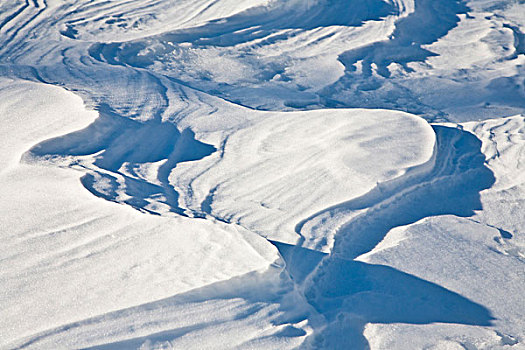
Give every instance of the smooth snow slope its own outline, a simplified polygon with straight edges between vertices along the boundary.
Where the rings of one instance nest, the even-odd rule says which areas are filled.
[[[0,156],[1,226],[0,273],[0,348],[71,349],[247,348],[394,349],[516,349],[525,348],[525,281],[524,194],[525,6],[521,1],[493,0],[384,0],[232,1],[0,0]]]

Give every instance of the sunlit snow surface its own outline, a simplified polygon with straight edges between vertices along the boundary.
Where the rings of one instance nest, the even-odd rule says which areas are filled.
[[[518,0],[212,0],[0,0],[0,349],[287,349],[525,349],[525,2]]]

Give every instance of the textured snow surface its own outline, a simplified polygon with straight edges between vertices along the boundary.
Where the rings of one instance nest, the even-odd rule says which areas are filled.
[[[525,3],[517,0],[212,0],[0,0],[0,349],[232,349],[525,349]]]

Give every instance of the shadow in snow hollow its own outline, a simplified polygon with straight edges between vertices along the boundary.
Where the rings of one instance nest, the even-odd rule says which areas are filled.
[[[141,122],[119,116],[113,113],[106,113],[101,110],[99,117],[85,129],[45,141],[33,147],[28,153],[29,157],[66,159],[68,167],[75,166],[87,167],[87,172],[81,179],[82,184],[93,194],[110,201],[125,203],[137,209],[156,214],[149,206],[153,202],[166,204],[169,211],[186,216],[185,210],[178,205],[178,194],[169,181],[169,174],[178,163],[199,160],[215,152],[217,148],[196,140],[193,131],[186,129],[180,132],[174,124],[157,120]],[[144,174],[143,166],[158,162],[153,177]],[[83,156],[93,156],[95,160],[92,165],[86,165],[78,159]]]
[[[479,192],[492,186],[495,180],[492,171],[486,167],[480,140],[470,133],[457,128],[433,126],[437,137],[437,144],[434,168],[428,173],[405,182],[399,181],[397,186],[385,187],[383,197],[378,197],[377,191],[321,211],[316,215],[325,215],[339,211],[350,211],[368,208],[364,213],[353,218],[337,231],[333,251],[329,254],[273,241],[286,263],[286,268],[295,282],[302,285],[307,300],[327,321],[327,326],[315,335],[312,341],[316,348],[330,349],[337,348],[368,349],[369,345],[363,334],[364,326],[368,323],[394,323],[427,324],[436,322],[486,326],[490,325],[493,318],[488,309],[448,289],[388,266],[370,264],[354,260],[361,255],[371,251],[387,234],[392,228],[413,223],[426,217],[442,215],[470,216],[482,208]]]

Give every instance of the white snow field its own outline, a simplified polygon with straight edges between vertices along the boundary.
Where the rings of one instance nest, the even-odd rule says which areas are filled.
[[[525,349],[525,2],[515,0],[0,0],[0,349],[521,349]]]

